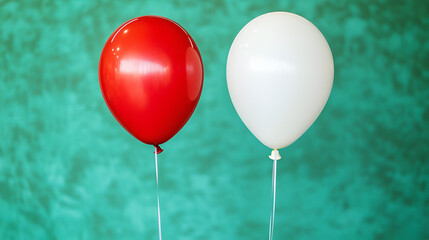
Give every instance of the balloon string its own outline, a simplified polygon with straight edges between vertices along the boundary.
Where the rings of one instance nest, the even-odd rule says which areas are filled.
[[[275,211],[276,193],[276,183],[277,165],[277,156],[273,161],[272,180],[271,199],[272,197],[272,210],[270,218],[269,235],[269,240],[273,240],[274,228]]]
[[[155,159],[156,175],[157,193],[157,203],[158,221],[159,239],[160,240],[162,239],[161,230],[161,217],[160,212],[159,195],[159,189],[158,172],[158,159],[157,161],[158,149],[156,145],[155,147],[155,152],[154,150],[155,155]]]

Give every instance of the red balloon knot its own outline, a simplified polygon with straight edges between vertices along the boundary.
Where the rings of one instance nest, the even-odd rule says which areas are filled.
[[[154,145],[156,150],[156,153],[159,154],[164,151],[163,150],[159,145]]]

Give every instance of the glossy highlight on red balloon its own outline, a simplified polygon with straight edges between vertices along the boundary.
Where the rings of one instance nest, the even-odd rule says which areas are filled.
[[[203,83],[203,66],[200,53],[193,39],[181,26],[169,19],[157,16],[142,16],[127,21],[114,32],[107,41],[102,51],[99,64],[99,81],[102,94],[109,109],[119,123],[133,136],[144,143],[157,146],[171,139],[188,121],[195,109],[201,94]]]

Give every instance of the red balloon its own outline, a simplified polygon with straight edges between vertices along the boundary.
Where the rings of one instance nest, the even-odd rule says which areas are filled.
[[[99,64],[99,82],[104,99],[111,112],[119,123],[133,136],[144,143],[157,146],[169,140],[184,126],[194,111],[201,95],[203,83],[203,64],[198,48],[189,34],[179,25],[173,21],[166,18],[155,16],[142,16],[128,21],[119,27],[108,39],[102,51]]]

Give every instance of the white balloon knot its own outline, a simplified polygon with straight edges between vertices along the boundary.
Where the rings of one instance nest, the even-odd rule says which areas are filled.
[[[269,158],[273,160],[277,160],[281,159],[281,157],[278,150],[277,149],[273,149],[275,150],[272,150],[271,155],[269,155]]]

